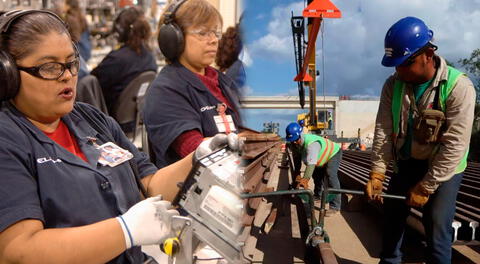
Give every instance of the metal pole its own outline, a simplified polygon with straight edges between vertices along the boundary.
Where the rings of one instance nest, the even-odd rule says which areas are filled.
[[[328,188],[327,191],[329,193],[335,193],[339,194],[340,193],[350,194],[365,195],[364,191],[350,190],[346,189],[342,189]],[[386,194],[382,193],[381,196],[385,198],[395,199],[406,200],[406,198],[405,196]]]

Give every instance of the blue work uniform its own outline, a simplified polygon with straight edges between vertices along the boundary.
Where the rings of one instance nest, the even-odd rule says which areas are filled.
[[[238,59],[226,70],[225,74],[233,80],[234,80],[235,84],[238,89],[242,89],[245,86],[246,82],[246,75],[244,65],[242,61]]]
[[[218,104],[222,102],[215,97],[196,75],[178,62],[176,62],[164,67],[152,84],[145,97],[144,118],[148,134],[156,159],[156,165],[161,168],[180,159],[179,155],[170,147],[171,143],[180,135],[186,131],[193,130],[197,130],[205,137],[210,137],[219,133],[213,117],[218,114],[216,108]],[[228,108],[226,114],[232,116],[235,125],[237,129],[241,124],[239,113],[239,99],[234,82],[222,73],[218,71],[218,79],[220,88],[223,94],[234,109]]]
[[[87,61],[91,58],[91,54],[92,46],[90,40],[90,33],[87,29],[81,33],[79,42],[77,44],[78,50],[80,54],[84,59],[86,61]]]
[[[88,163],[70,152],[52,140],[34,125],[10,103],[5,103],[0,112],[0,169],[0,232],[17,222],[26,219],[36,219],[42,221],[45,228],[58,228],[84,226],[123,214],[133,205],[142,199],[129,161],[115,167],[103,166],[98,163],[100,151],[96,149],[96,144],[100,145],[109,141],[112,137],[116,144],[132,153],[141,178],[156,172],[157,168],[151,163],[146,155],[138,151],[125,136],[116,122],[88,104],[76,103],[73,111],[61,118],[77,141],[80,148],[88,160]],[[146,258],[139,247],[132,247],[108,263],[141,263]],[[110,131],[110,136],[95,130],[83,116],[86,112],[104,131]]]
[[[124,46],[119,49],[112,51],[108,54],[96,68],[91,71],[92,75],[96,76],[102,88],[106,103],[109,113],[113,113],[112,109],[121,93],[134,78],[146,71],[157,71],[157,67],[155,58],[152,52],[143,47],[140,55],[128,46]]]

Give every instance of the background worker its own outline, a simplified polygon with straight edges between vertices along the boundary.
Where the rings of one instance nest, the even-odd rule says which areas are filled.
[[[87,63],[90,58],[92,46],[90,40],[90,33],[88,27],[87,21],[85,15],[81,9],[80,4],[78,0],[65,0],[65,4],[66,10],[65,9],[64,19],[69,26],[69,31],[73,39],[77,43],[79,52],[81,56]]]
[[[162,167],[176,161],[192,152],[206,137],[210,137],[218,133],[227,133],[234,132],[240,126],[239,100],[233,80],[210,66],[214,62],[217,52],[219,39],[221,36],[222,18],[217,9],[205,0],[183,0],[174,3],[167,7],[159,22],[159,45],[169,64],[163,68],[148,90],[145,98],[144,119],[155,156],[157,166]]]
[[[342,152],[339,144],[314,134],[302,134],[302,128],[298,123],[292,122],[286,128],[286,140],[295,146],[293,148],[296,154],[294,159],[298,161],[295,164],[295,173],[297,186],[307,189],[309,180],[313,175],[314,183],[314,195],[319,197],[322,190],[322,182],[327,178],[329,188],[340,188],[340,183],[338,177],[338,170],[342,156]],[[335,194],[333,199],[329,203],[329,209],[326,216],[338,213],[341,208],[341,198],[340,194]],[[303,177],[300,174],[299,158],[305,163],[306,167]]]
[[[71,36],[78,49],[80,61],[80,70],[78,76],[79,80],[89,74],[89,70],[87,66],[87,62],[91,56],[91,49],[90,34],[88,29],[88,25],[84,14],[80,7],[78,0],[58,0],[53,2],[54,6],[53,11],[63,19],[68,26],[68,29]]]
[[[216,64],[219,68],[220,71],[225,73],[230,78],[235,81],[236,88],[240,89],[245,86],[246,80],[246,75],[245,71],[244,64],[239,57],[243,47],[242,38],[242,34],[239,23],[233,27],[228,27],[219,42],[218,53],[215,60]]]
[[[302,129],[302,133],[304,134],[308,134],[309,132],[309,131],[305,123],[305,119],[302,119],[298,121],[299,126],[300,125]]]
[[[385,200],[385,226],[383,234],[383,245],[380,263],[400,263],[402,258],[401,246],[407,218],[411,207],[423,207],[423,224],[425,228],[427,247],[427,263],[451,263],[452,230],[451,226],[455,211],[455,203],[465,167],[473,120],[475,93],[473,85],[466,75],[447,65],[443,58],[435,54],[436,46],[432,43],[433,33],[422,20],[414,17],[406,17],[393,24],[385,36],[385,54],[382,60],[382,65],[395,68],[395,73],[386,80],[381,95],[372,149],[372,168],[366,190],[369,199],[380,201],[387,166],[392,159],[395,163],[394,173],[389,183],[388,193],[407,196],[407,201]]]
[[[1,35],[0,48],[0,105],[0,171],[0,263],[143,263],[147,258],[139,246],[159,244],[171,233],[171,218],[178,214],[167,200],[172,200],[178,190],[177,183],[185,180],[192,167],[192,154],[168,167],[159,170],[127,139],[116,122],[91,106],[75,102],[77,76],[79,69],[79,59],[66,26],[60,18],[51,12],[35,10],[19,10],[0,14]],[[126,154],[124,162],[102,160],[101,146],[107,143]],[[201,155],[207,154],[226,142],[226,138],[213,137],[207,148],[201,148]],[[144,196],[154,196],[142,201],[140,188]]]
[[[113,108],[117,102],[119,96],[131,81],[140,74],[147,71],[157,71],[157,67],[155,59],[148,42],[150,40],[151,32],[150,26],[144,15],[143,10],[139,7],[132,6],[121,10],[114,22],[113,31],[117,36],[118,40],[121,45],[119,49],[114,50],[107,54],[107,55],[96,68],[92,70],[91,74],[97,77],[102,88],[109,114],[113,112]],[[134,129],[134,123],[126,125],[129,127],[123,127],[124,131],[130,131]]]

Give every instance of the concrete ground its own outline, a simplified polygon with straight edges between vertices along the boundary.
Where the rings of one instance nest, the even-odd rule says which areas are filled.
[[[343,204],[344,208],[341,212],[335,215],[325,218],[325,229],[329,236],[331,246],[337,257],[339,264],[353,264],[357,263],[366,264],[373,264],[379,262],[379,254],[381,249],[382,223],[381,215],[367,204],[365,204],[361,197],[348,200],[344,195]],[[417,263],[424,263],[425,259],[423,250],[425,246],[423,239],[418,232],[412,229],[407,229],[403,243],[404,263],[412,264]],[[452,264],[467,264],[480,263],[480,255],[478,252],[478,247],[466,246],[454,246],[452,257]]]

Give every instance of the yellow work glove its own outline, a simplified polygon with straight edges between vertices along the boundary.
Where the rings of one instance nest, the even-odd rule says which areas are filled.
[[[410,206],[415,207],[421,208],[422,207],[426,204],[429,198],[429,192],[425,190],[423,186],[419,183],[417,183],[410,191],[408,195],[406,203]]]
[[[369,200],[379,201],[379,202],[383,203],[383,197],[381,197],[381,196],[383,189],[383,182],[385,178],[385,175],[371,170],[370,175],[370,179],[367,183],[366,185],[365,192]]]
[[[299,174],[296,178],[297,188],[299,188],[308,189],[308,185],[309,179],[305,178],[300,175]]]

